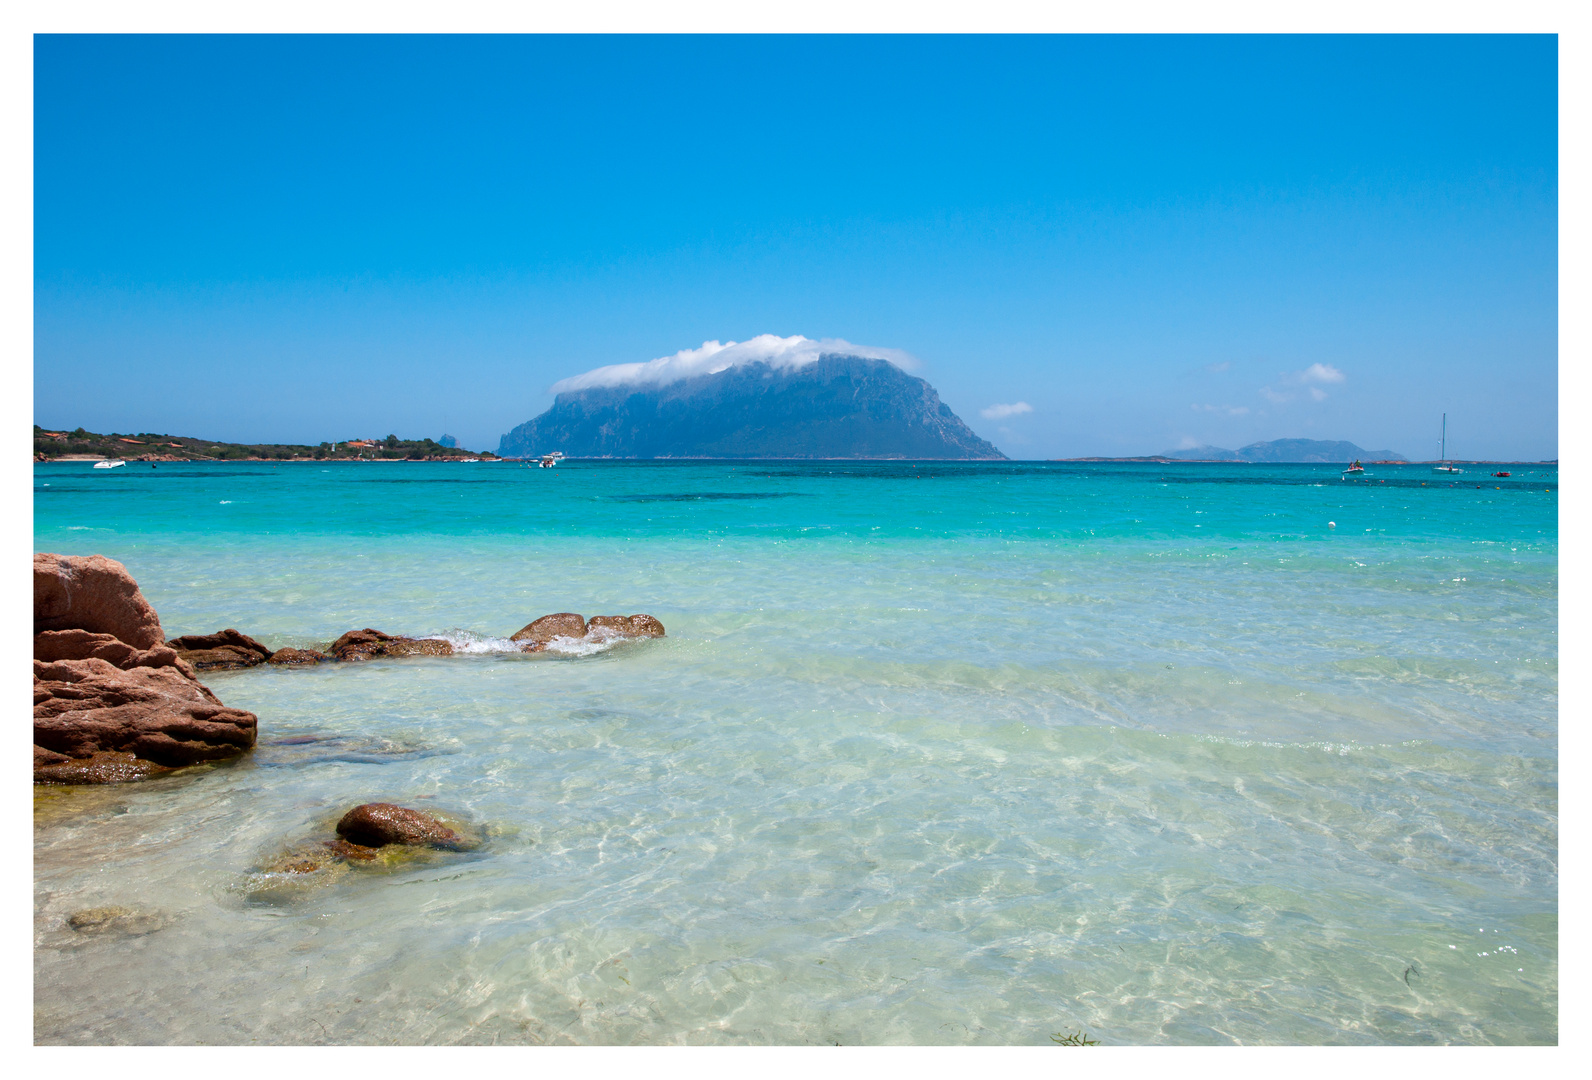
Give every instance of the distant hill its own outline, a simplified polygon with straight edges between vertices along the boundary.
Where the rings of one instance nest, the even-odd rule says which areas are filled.
[[[1358,459],[1363,461],[1408,460],[1402,453],[1390,450],[1365,450],[1351,442],[1302,439],[1282,439],[1249,444],[1236,451],[1210,446],[1184,450],[1167,451],[1163,456],[1177,460],[1242,461],[1260,463],[1345,463]]]
[[[560,451],[573,458],[843,458],[1005,460],[1005,455],[977,435],[940,400],[932,385],[883,360],[827,354],[795,368],[754,361],[669,383],[593,386],[559,393],[551,409],[502,436],[498,453],[505,457],[524,457]]]

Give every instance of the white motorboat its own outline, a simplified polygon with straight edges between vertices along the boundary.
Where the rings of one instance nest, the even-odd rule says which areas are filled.
[[[112,469],[126,466],[125,461],[117,459],[110,459],[97,462],[92,467],[96,469]]]

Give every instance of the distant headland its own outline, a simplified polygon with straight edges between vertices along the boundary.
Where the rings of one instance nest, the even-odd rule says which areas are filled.
[[[1357,460],[1387,463],[1409,461],[1407,455],[1391,450],[1366,450],[1349,441],[1299,439],[1295,438],[1251,443],[1235,451],[1213,446],[1168,451],[1162,456],[1170,460],[1237,461],[1260,463],[1333,463]]]
[[[417,440],[402,440],[391,434],[383,439],[360,439],[314,444],[242,444],[163,434],[98,434],[80,428],[70,431],[48,430],[34,424],[34,461],[112,459],[158,462],[183,461],[466,460],[495,459],[491,452],[472,452],[428,438]]]

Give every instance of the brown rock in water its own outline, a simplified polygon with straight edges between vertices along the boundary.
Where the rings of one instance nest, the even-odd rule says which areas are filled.
[[[448,656],[454,652],[451,644],[441,639],[429,638],[417,639],[392,636],[370,628],[345,633],[328,647],[327,652],[340,661],[361,661],[381,657],[398,657],[414,655]]]
[[[288,647],[278,650],[271,654],[267,662],[274,665],[289,665],[293,666],[313,664],[331,661],[336,657],[314,650],[308,650]]]
[[[44,749],[82,760],[102,752],[124,752],[159,765],[178,766],[231,757],[249,750],[255,743],[257,718],[254,714],[222,705],[210,690],[175,667],[119,669],[100,658],[34,663],[34,742]]]
[[[581,615],[573,613],[558,613],[540,617],[511,636],[510,640],[544,645],[555,637],[562,636],[574,638],[583,638],[587,631],[587,624]]]
[[[380,853],[379,848],[353,843],[343,839],[331,841],[325,841],[322,846],[334,857],[358,862],[371,861],[377,858]]]
[[[102,659],[123,670],[135,667],[183,667],[176,651],[163,645],[145,650],[138,649],[111,635],[75,629],[36,633],[34,641],[34,659],[48,663],[63,660]]]
[[[373,803],[352,808],[338,823],[336,829],[339,836],[350,843],[369,848],[381,847],[388,844],[419,845],[458,850],[465,846],[463,838],[437,820],[425,814],[393,804]]]
[[[167,646],[198,670],[234,669],[250,667],[268,661],[273,652],[254,639],[233,629],[229,628],[210,635],[186,635],[167,642]]]
[[[588,623],[589,629],[601,629],[624,636],[643,637],[660,637],[665,636],[664,626],[652,616],[643,613],[629,616],[594,616]]]
[[[96,634],[108,634],[140,650],[152,649],[165,643],[158,617],[139,590],[137,585],[122,563],[97,555],[81,557],[42,553],[34,555],[34,631],[84,630]]]

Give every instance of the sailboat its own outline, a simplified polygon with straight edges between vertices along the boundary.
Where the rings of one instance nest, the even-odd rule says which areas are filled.
[[[1457,467],[1446,464],[1446,412],[1443,417],[1442,434],[1440,444],[1440,465],[1432,467],[1434,472],[1453,474],[1459,474],[1464,471]]]

